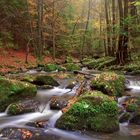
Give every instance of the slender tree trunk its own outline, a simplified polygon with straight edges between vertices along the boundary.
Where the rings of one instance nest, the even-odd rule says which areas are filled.
[[[52,10],[53,18],[52,16],[53,20],[52,18],[53,21],[52,26],[52,35],[53,49],[53,58],[55,61],[56,55],[56,41],[55,28],[55,0],[53,0],[53,10],[52,8],[53,12]]]
[[[83,42],[81,50],[81,54],[82,60],[84,55],[84,50],[86,38],[86,36],[89,24],[90,17],[91,9],[91,4],[92,0],[88,0],[88,11],[87,20],[85,28],[85,31],[83,37]]]
[[[115,29],[115,23],[116,25],[115,21],[116,23],[115,12],[115,2],[116,1],[112,0],[112,55],[114,56],[115,55],[116,47],[116,42]]]
[[[108,55],[111,55],[111,45],[110,32],[110,24],[109,19],[108,6],[108,0],[105,0],[105,13],[106,19],[107,33],[107,46],[106,44],[107,48]]]
[[[43,40],[42,36],[42,32],[43,18],[43,0],[38,0],[38,23],[37,21],[38,27],[37,25],[38,29],[38,56],[40,60],[42,57],[43,44],[42,41]]]

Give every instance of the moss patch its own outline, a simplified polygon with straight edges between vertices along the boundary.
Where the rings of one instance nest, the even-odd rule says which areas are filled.
[[[44,75],[39,75],[34,79],[33,83],[40,86],[45,85],[58,86],[59,86],[59,83],[50,76]]]
[[[76,64],[72,63],[68,63],[63,66],[65,66],[67,71],[69,71],[80,70],[80,66]]]
[[[78,100],[68,111],[69,112],[64,113],[58,120],[56,124],[56,127],[67,130],[91,130],[101,132],[113,132],[118,130],[119,129],[118,114],[118,110],[117,103],[109,98],[108,96],[98,91],[96,93],[95,91],[93,92],[85,93],[85,94],[81,96]]]
[[[124,85],[125,77],[123,75],[119,75],[113,72],[104,72],[102,73],[95,77],[97,78],[93,79],[91,83],[91,87],[96,90],[102,91],[104,93],[111,96],[116,96],[118,97],[122,95],[124,89]]]
[[[13,102],[18,101],[20,99],[22,99],[26,97],[34,97],[36,95],[37,91],[37,90],[36,86],[26,82],[16,81],[18,80],[12,80],[6,79],[2,77],[0,77],[0,111],[5,111],[6,107]]]
[[[85,59],[83,60],[83,64],[87,66],[87,67],[91,69],[95,69],[95,68],[100,70],[108,66],[114,65],[116,61],[117,60],[113,57],[101,57],[103,58],[95,59]]]

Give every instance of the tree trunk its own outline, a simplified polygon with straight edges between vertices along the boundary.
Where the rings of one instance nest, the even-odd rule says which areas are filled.
[[[110,24],[109,19],[108,6],[108,0],[105,0],[105,11],[106,21],[107,33],[106,37],[107,35],[107,46],[106,44],[107,48],[108,55],[109,55],[113,54],[111,52],[111,45],[110,32]]]
[[[42,57],[43,43],[42,42],[43,40],[42,35],[43,33],[42,32],[43,18],[43,0],[38,0],[38,22],[37,20],[38,27],[37,25],[38,29],[37,27],[38,31],[38,56],[40,60]]]
[[[127,62],[128,58],[128,24],[123,21],[128,17],[128,0],[124,0],[124,4],[123,5],[122,0],[118,0],[119,8],[120,24],[120,32],[119,37],[118,48],[117,53],[116,55],[118,64],[123,65]]]
[[[115,54],[116,48],[116,42],[115,29],[115,23],[116,25],[115,21],[116,23],[115,12],[115,2],[116,1],[112,0],[112,56],[116,55]]]
[[[53,18],[52,29],[52,35],[53,49],[53,60],[55,60],[56,56],[56,41],[55,28],[55,1],[53,0],[53,10],[52,8],[53,12],[52,10],[53,17],[51,18]]]
[[[87,20],[85,28],[85,31],[83,37],[83,42],[81,50],[81,54],[82,60],[84,55],[84,50],[86,38],[86,36],[89,24],[90,17],[91,9],[91,1],[93,0],[89,0],[88,3],[88,11]]]

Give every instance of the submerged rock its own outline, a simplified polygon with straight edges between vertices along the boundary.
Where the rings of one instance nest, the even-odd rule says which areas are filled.
[[[106,95],[98,91],[93,91],[95,92],[88,92],[82,95],[74,105],[65,113],[58,119],[56,123],[56,127],[66,130],[89,130],[101,132],[114,132],[118,130],[119,130],[118,111],[117,103],[111,99]]]
[[[123,75],[119,75],[113,72],[104,72],[102,73],[97,76],[92,80],[91,85],[92,89],[101,91],[105,94],[109,95],[110,96],[115,96],[119,97],[123,95],[122,94],[124,90],[124,83],[125,79]]]
[[[48,120],[44,120],[46,121],[39,121],[33,122],[29,122],[25,125],[32,127],[39,128],[46,128],[48,125]]]
[[[36,95],[37,91],[37,89],[35,85],[25,82],[22,82],[20,81],[7,79],[3,77],[0,77],[0,111],[5,111],[5,110],[10,104],[19,100],[21,100],[28,97],[34,97]]]
[[[9,115],[16,115],[32,112],[34,112],[40,109],[38,109],[39,103],[40,102],[33,100],[26,100],[28,101],[23,101],[15,103],[9,105],[7,112]]]

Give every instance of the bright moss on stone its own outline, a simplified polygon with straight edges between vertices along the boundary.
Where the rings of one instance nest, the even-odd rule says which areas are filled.
[[[95,79],[93,79],[91,83],[91,87],[96,90],[102,91],[105,94],[112,96],[117,96],[117,97],[121,96],[123,91],[124,91],[124,85],[125,79],[123,75],[119,75],[113,72],[104,72],[95,77]]]
[[[119,129],[118,114],[118,110],[117,103],[109,98],[108,96],[98,91],[96,93],[95,91],[93,92],[85,93],[85,94],[81,96],[78,100],[68,111],[69,112],[64,113],[58,120],[56,124],[56,127],[67,130],[90,130],[98,132],[113,132],[118,130]]]
[[[28,97],[34,97],[36,95],[37,91],[37,90],[36,86],[26,82],[16,81],[18,80],[12,80],[6,79],[1,77],[0,80],[0,111],[4,111],[8,105],[20,99],[22,99]]]
[[[45,85],[58,86],[59,86],[59,83],[54,79],[50,76],[44,75],[39,75],[34,79],[33,83],[40,86]]]

